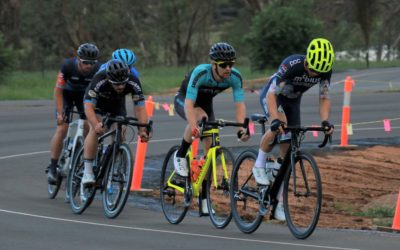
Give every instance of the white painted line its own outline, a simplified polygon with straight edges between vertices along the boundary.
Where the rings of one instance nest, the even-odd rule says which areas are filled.
[[[39,154],[50,153],[50,151],[38,151],[40,152],[36,152],[26,153],[13,155],[5,156],[0,157],[0,160],[5,159],[14,158],[18,157],[27,156]]]
[[[350,250],[358,250],[360,249],[349,248],[345,248],[319,245],[301,244],[292,243],[275,241],[257,240],[253,239],[237,238],[204,234],[200,234],[174,231],[156,229],[137,227],[133,227],[116,225],[100,223],[91,222],[76,220],[65,219],[61,218],[38,215],[7,210],[0,209],[0,212],[17,215],[30,217],[49,220],[81,224],[96,226],[131,230],[151,232],[160,233],[190,236],[205,238],[221,239],[235,241],[239,241],[260,243],[280,245],[284,245],[293,246],[314,248],[327,249]]]

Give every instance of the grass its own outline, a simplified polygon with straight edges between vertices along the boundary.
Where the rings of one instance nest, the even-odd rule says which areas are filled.
[[[14,71],[0,83],[0,100],[22,100],[49,99],[53,99],[53,90],[55,83],[57,71],[55,69],[42,72]],[[192,66],[172,67],[153,67],[141,68],[139,65],[138,69],[145,94],[152,94],[173,93],[178,89],[185,75],[191,70]],[[266,78],[274,73],[277,68],[261,71],[252,71],[248,65],[237,64],[237,68],[242,74],[242,76],[245,81],[245,88],[252,89],[259,88],[264,82]],[[336,61],[334,67],[334,71],[339,71],[351,69],[366,69],[365,62]],[[370,67],[374,68],[393,67],[400,66],[400,61],[392,61],[390,62],[371,62]]]
[[[53,91],[55,84],[57,72],[56,70],[48,70],[50,71],[39,72],[17,71],[10,73],[8,77],[3,80],[0,84],[0,100],[24,100],[47,99],[53,99]],[[175,92],[180,85],[185,75],[192,69],[189,67],[155,67],[151,68],[138,68],[142,84],[145,94],[158,94]],[[241,72],[244,79],[250,79],[266,77],[268,71],[262,72],[252,72],[248,66],[240,66],[239,64],[238,68]],[[273,73],[269,70],[269,74]]]

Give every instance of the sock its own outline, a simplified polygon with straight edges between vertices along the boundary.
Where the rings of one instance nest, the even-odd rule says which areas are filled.
[[[177,152],[176,156],[182,158],[184,158],[185,157],[188,150],[191,144],[192,143],[186,142],[183,138],[181,145],[181,146]]]
[[[58,162],[58,159],[51,159],[50,161],[51,165],[56,166]]]
[[[201,196],[202,199],[206,199],[207,195],[207,183],[205,179],[204,180],[202,183],[202,187]]]
[[[93,159],[84,159],[84,174],[93,174]]]
[[[255,167],[260,168],[265,168],[266,160],[267,158],[272,156],[272,155],[269,151],[268,153],[264,152],[260,147],[258,154],[257,159],[255,163]]]

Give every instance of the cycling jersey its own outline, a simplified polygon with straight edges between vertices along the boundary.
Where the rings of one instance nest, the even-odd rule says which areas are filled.
[[[126,115],[125,104],[125,96],[130,94],[133,102],[136,106],[144,106],[144,101],[145,99],[139,79],[135,77],[131,74],[127,83],[126,83],[124,91],[121,93],[117,93],[114,89],[112,85],[108,80],[106,74],[106,69],[101,71],[97,72],[89,86],[86,90],[84,98],[84,102],[90,102],[94,104],[97,110],[102,113],[107,113],[109,112],[115,115]]]
[[[313,86],[318,84],[320,88],[319,94],[321,98],[329,98],[329,88],[332,71],[326,73],[322,73],[314,77],[309,76],[304,66],[305,55],[292,55],[283,60],[277,71],[263,88],[260,93],[260,103],[266,116],[269,118],[268,101],[267,93],[274,93],[277,97],[278,112],[284,112],[287,119],[288,125],[292,126],[301,125],[300,116],[300,109],[301,97],[303,93]]]
[[[131,74],[137,78],[139,78],[139,74],[135,67],[131,66],[130,69]],[[106,67],[107,63],[105,63],[101,65],[98,71],[101,71],[106,69]]]
[[[201,64],[192,70],[182,83],[180,88],[178,92],[184,95],[185,97],[194,101],[205,98],[210,99],[227,89],[231,87],[233,91],[234,102],[244,102],[244,96],[242,78],[240,72],[233,67],[232,72],[229,78],[225,79],[221,82],[217,82],[214,78],[212,74],[212,64]]]
[[[78,69],[78,58],[68,58],[70,59],[65,59],[62,65],[61,69],[58,74],[56,83],[56,87],[64,90],[73,91],[79,91],[84,92],[91,81],[93,77],[98,70],[100,65],[100,63],[95,64],[90,72],[86,74],[81,73]]]
[[[186,117],[184,109],[184,102],[186,98],[194,101],[194,107],[201,107],[207,114],[209,120],[215,120],[212,99],[218,94],[231,87],[233,95],[234,102],[244,102],[244,95],[242,79],[240,72],[233,67],[229,78],[225,79],[221,82],[217,82],[212,75],[212,64],[201,64],[194,68],[184,79],[175,97],[174,103],[176,111],[182,118],[186,120]]]
[[[283,61],[279,67],[277,72],[272,76],[268,84],[269,92],[275,92],[276,95],[282,95],[286,97],[291,99],[300,97],[303,93],[313,86],[318,84],[320,87],[320,96],[326,98],[328,97],[330,82],[332,71],[326,73],[322,73],[317,76],[313,77],[309,76],[304,66],[305,56],[303,55],[293,55],[288,57]]]

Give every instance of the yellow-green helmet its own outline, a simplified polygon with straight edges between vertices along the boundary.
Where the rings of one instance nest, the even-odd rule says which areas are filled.
[[[309,68],[313,70],[318,72],[323,73],[329,72],[332,68],[334,60],[334,51],[331,43],[327,39],[321,38],[314,38],[310,43],[307,49],[307,53],[306,58]]]

